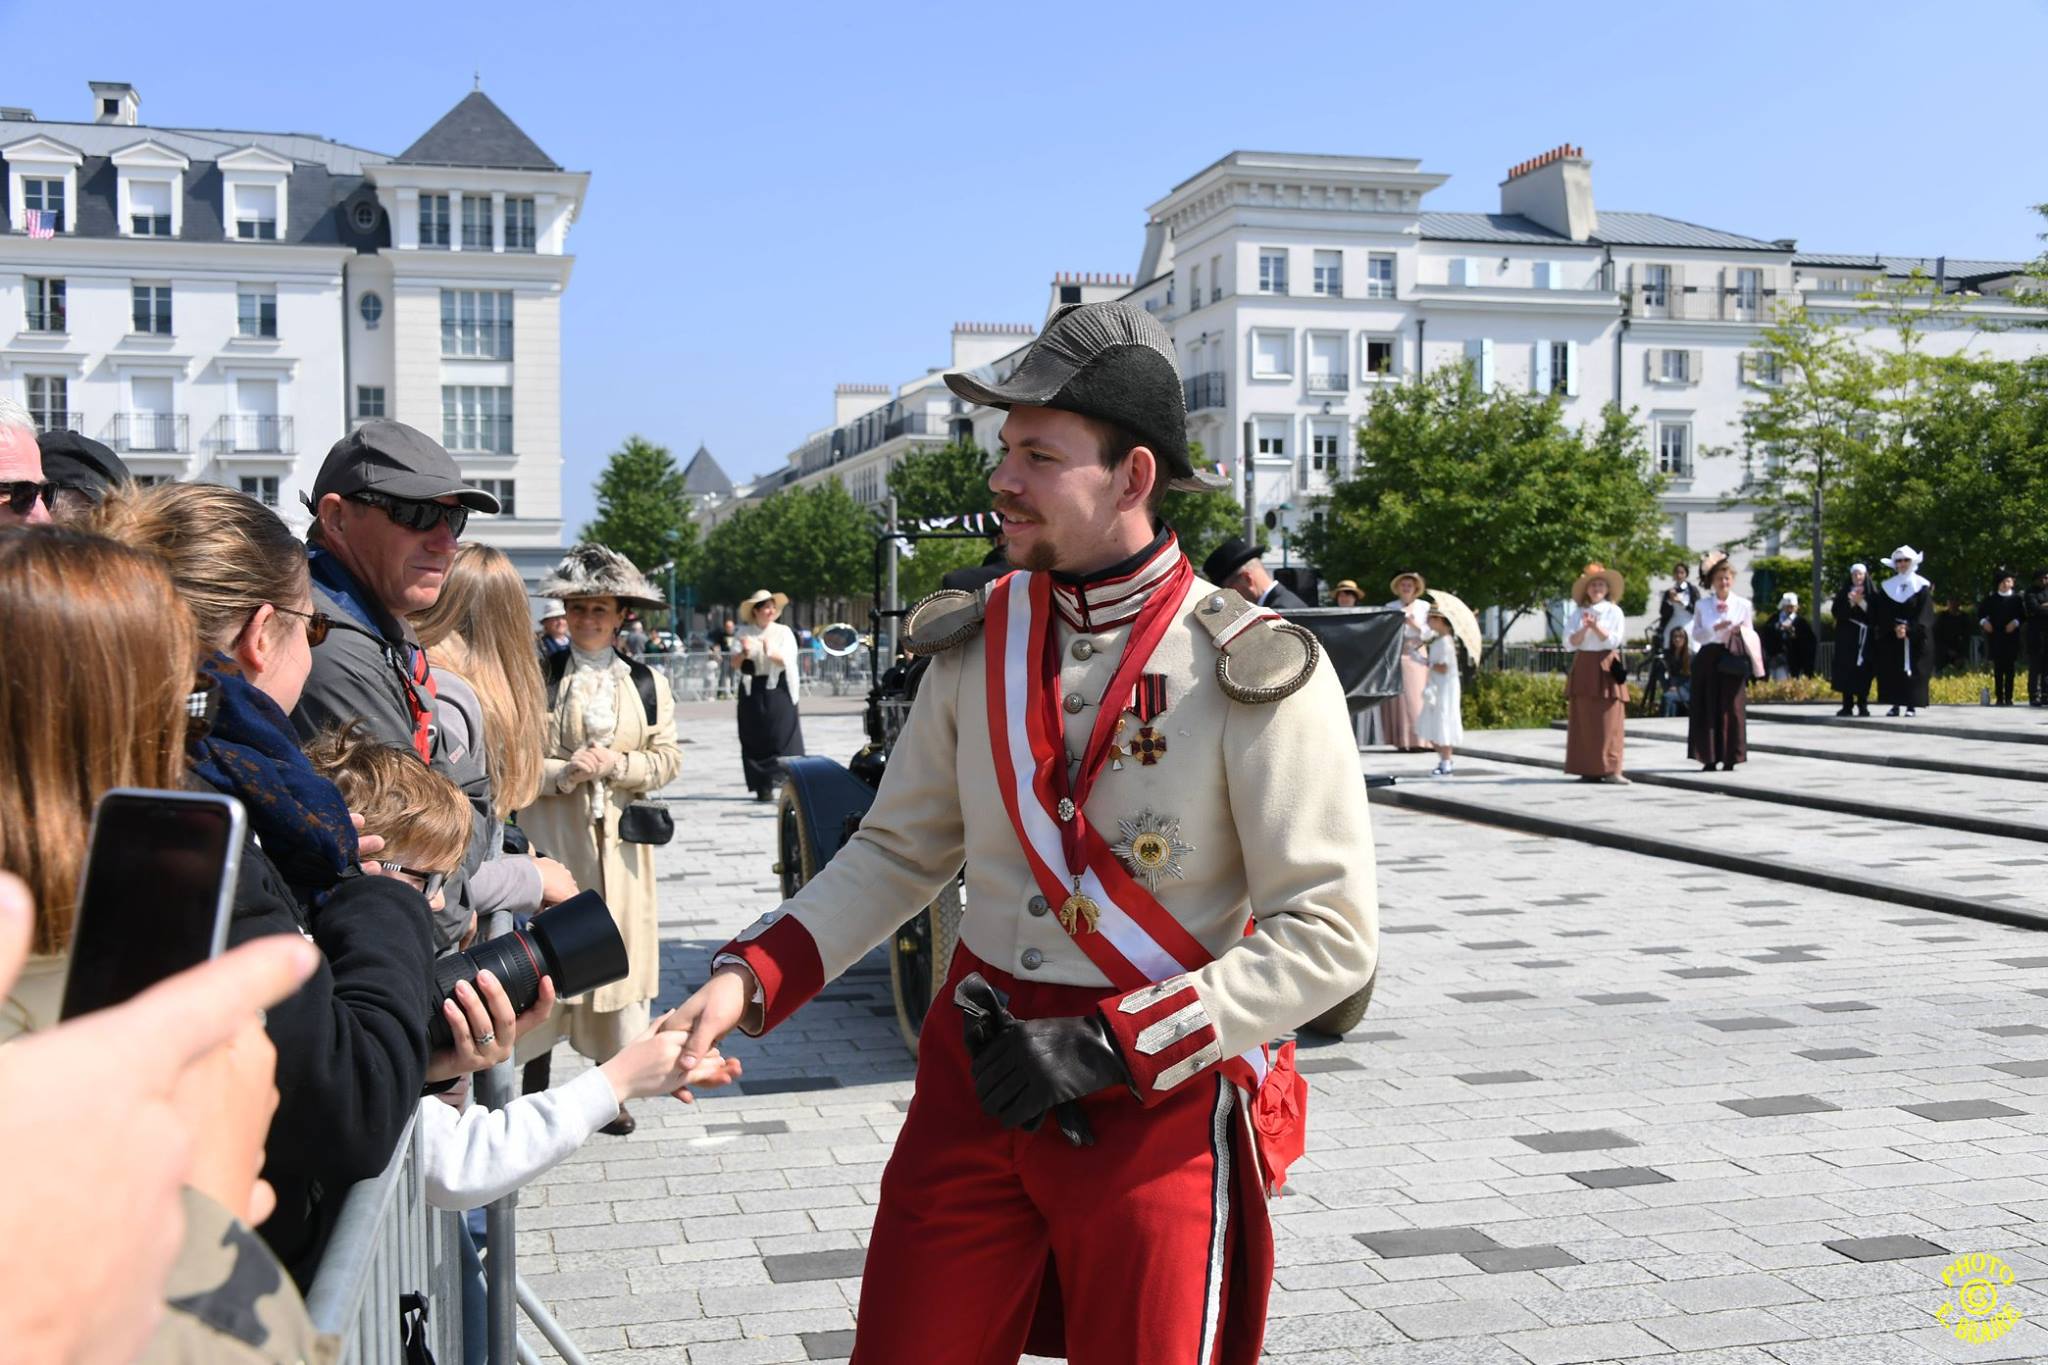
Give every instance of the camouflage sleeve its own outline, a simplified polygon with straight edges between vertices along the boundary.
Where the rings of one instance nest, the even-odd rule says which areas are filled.
[[[330,1365],[340,1357],[339,1341],[316,1332],[298,1291],[270,1250],[252,1231],[203,1194],[185,1190],[186,1237],[165,1289],[167,1313],[139,1360],[139,1365]]]

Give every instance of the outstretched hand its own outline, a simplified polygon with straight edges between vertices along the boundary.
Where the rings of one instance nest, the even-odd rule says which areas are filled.
[[[659,1022],[661,1032],[681,1032],[686,1036],[678,1062],[686,1074],[683,1088],[674,1093],[683,1099],[690,1086],[722,1084],[731,1079],[713,1080],[703,1073],[717,1053],[718,1044],[742,1021],[751,1005],[756,983],[750,971],[729,965],[716,970],[706,984]]]

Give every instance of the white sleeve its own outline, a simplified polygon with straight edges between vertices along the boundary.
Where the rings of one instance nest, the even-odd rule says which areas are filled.
[[[433,1097],[421,1102],[422,1164],[428,1205],[437,1208],[462,1210],[482,1206],[516,1189],[559,1163],[584,1143],[596,1129],[617,1116],[618,1102],[607,1077],[595,1067],[563,1086],[520,1098],[498,1111],[473,1103],[459,1113]]]

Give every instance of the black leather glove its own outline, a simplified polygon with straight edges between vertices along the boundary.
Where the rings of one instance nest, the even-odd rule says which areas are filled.
[[[1130,1084],[1129,1072],[1119,1050],[1098,1016],[1088,1016],[1014,1021],[999,1033],[974,1057],[973,1074],[978,1098],[985,1113],[1012,1129],[1037,1123],[1048,1110],[1111,1086]]]

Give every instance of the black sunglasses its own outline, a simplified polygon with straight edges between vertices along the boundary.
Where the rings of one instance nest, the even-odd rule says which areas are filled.
[[[22,518],[30,515],[39,496],[47,507],[53,506],[56,488],[53,483],[22,480],[8,483],[0,486],[5,489],[7,504],[13,514]]]
[[[383,510],[395,524],[415,532],[429,532],[445,520],[452,536],[460,537],[466,525],[469,509],[460,505],[450,506],[431,500],[414,500],[368,491],[349,494],[351,500]]]
[[[326,639],[333,625],[332,619],[323,612],[303,612],[273,605],[275,611],[307,620],[306,637],[309,647],[319,647]]]

